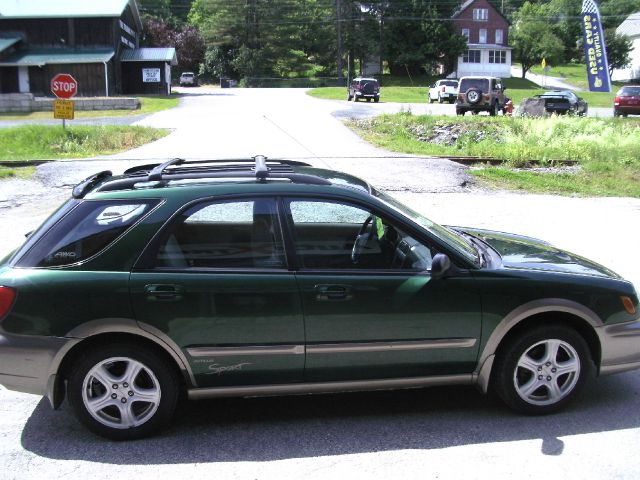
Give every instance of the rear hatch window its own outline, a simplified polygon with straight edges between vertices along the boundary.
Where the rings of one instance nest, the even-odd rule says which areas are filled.
[[[74,264],[88,259],[99,253],[113,243],[138,221],[142,219],[159,201],[137,200],[131,201],[114,200],[100,201],[85,201],[79,204],[58,222],[40,236],[35,244],[17,262],[17,267],[57,267]]]
[[[476,79],[472,78],[461,79],[460,86],[460,92],[465,92],[471,89],[479,89],[484,93],[488,93],[489,89],[489,80],[480,78]]]

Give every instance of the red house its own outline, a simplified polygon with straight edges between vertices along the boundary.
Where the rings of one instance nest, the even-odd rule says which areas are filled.
[[[511,49],[508,45],[509,21],[487,0],[466,0],[452,16],[456,31],[467,38],[468,49],[458,59],[457,70],[454,75],[459,78],[463,76],[474,75],[482,75],[502,77],[511,77]]]

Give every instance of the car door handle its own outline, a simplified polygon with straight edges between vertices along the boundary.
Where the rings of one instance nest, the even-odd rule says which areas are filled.
[[[166,284],[152,284],[145,286],[144,290],[148,300],[153,301],[180,301],[183,297],[182,292],[184,288],[178,285]]]
[[[350,285],[329,284],[327,285],[315,285],[316,296],[316,300],[321,301],[347,301],[353,299],[352,289]]]

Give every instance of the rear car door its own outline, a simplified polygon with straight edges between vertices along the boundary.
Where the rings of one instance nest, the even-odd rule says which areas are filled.
[[[205,387],[296,382],[302,379],[304,363],[304,328],[299,294],[293,272],[288,271],[282,240],[282,234],[275,201],[269,197],[242,198],[202,201],[187,207],[156,237],[131,275],[130,288],[134,311],[138,321],[156,328],[174,340],[189,361],[198,387]]]
[[[437,248],[409,233],[408,229],[380,213],[363,206],[339,200],[306,198],[289,198],[284,201],[297,259],[297,279],[301,292],[305,320],[306,346],[305,381],[322,381],[458,374],[473,372],[477,356],[481,323],[480,298],[473,278],[467,274],[437,279],[431,277],[429,270]]]

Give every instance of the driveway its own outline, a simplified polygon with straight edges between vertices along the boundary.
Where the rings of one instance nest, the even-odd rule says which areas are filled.
[[[640,389],[640,371],[589,382],[578,402],[565,412],[548,417],[521,417],[469,388],[445,388],[417,391],[260,399],[205,401],[184,406],[172,428],[161,437],[130,443],[108,443],[89,434],[73,419],[68,407],[53,413],[43,399],[0,389],[0,463],[4,478],[145,478],[357,478],[565,478],[569,479],[640,478],[640,459],[635,450],[640,441],[640,417],[637,412]],[[486,191],[470,186],[465,167],[443,160],[397,155],[369,146],[340,123],[346,111],[392,107],[312,99],[299,90],[210,90],[193,88],[177,109],[148,116],[138,124],[174,129],[168,137],[122,155],[81,162],[61,162],[40,166],[35,181],[0,182],[0,252],[12,247],[68,194],[71,185],[88,174],[108,168],[117,172],[151,157],[236,157],[258,155],[305,159],[312,164],[352,172],[384,188],[433,219],[447,224],[472,225],[538,236],[607,264],[640,285],[640,256],[636,255],[640,228],[640,200],[624,198],[590,199]],[[421,105],[425,108],[445,108],[449,105]]]

